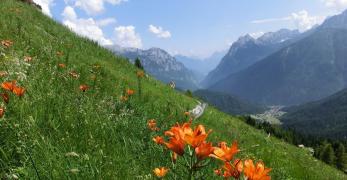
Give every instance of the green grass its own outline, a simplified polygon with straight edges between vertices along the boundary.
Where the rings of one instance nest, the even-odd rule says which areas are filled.
[[[12,0],[0,0],[0,40],[9,39],[14,40],[14,45],[7,49],[1,47],[0,71],[6,70],[13,74],[0,78],[1,82],[18,78],[14,73],[25,72],[25,77],[17,82],[28,90],[22,99],[11,94],[10,102],[6,107],[6,114],[0,121],[0,178],[12,177],[14,174],[22,179],[62,179],[153,179],[152,168],[160,166],[170,166],[170,160],[167,152],[152,143],[151,138],[157,134],[148,130],[146,124],[149,119],[156,119],[162,132],[178,121],[184,121],[183,112],[193,107],[197,101],[179,93],[150,77],[142,80],[142,99],[136,94],[125,103],[120,101],[120,97],[126,88],[137,89],[136,69],[125,60],[100,47],[95,43],[75,35],[66,28],[46,17],[32,7]],[[238,140],[242,152],[239,157],[249,157],[263,160],[267,166],[272,168],[271,176],[275,179],[347,179],[345,175],[339,171],[316,160],[305,151],[272,137],[268,138],[266,134],[247,125],[239,119],[220,112],[212,108],[208,108],[203,116],[195,122],[214,130],[209,139],[214,142]],[[212,170],[218,162],[213,162],[207,170],[205,179],[215,179]],[[79,91],[79,84],[88,84],[90,88],[85,94]],[[23,56],[33,56],[33,60],[28,67],[23,62]],[[68,73],[74,70],[81,75],[78,79],[71,78]],[[65,157],[68,152],[77,152],[80,157]],[[68,66],[64,69],[58,68],[57,63],[64,63]],[[65,53],[61,58],[56,55],[57,50]],[[78,169],[79,173],[71,173],[70,169]],[[96,64],[101,65],[100,70],[92,67]],[[182,173],[182,169],[176,169],[177,173]],[[174,178],[170,172],[167,178]],[[97,77],[94,81],[91,76]]]

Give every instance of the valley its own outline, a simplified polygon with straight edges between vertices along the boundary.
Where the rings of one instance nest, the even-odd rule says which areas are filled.
[[[280,118],[287,112],[282,111],[283,106],[270,106],[269,109],[264,112],[260,114],[253,114],[250,116],[258,121],[263,122],[267,122],[271,124],[277,125],[281,125],[283,123],[280,120]]]

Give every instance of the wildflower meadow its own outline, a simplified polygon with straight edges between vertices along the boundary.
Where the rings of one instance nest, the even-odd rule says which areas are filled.
[[[199,118],[192,118],[189,110],[193,109],[198,103],[196,98],[185,95],[156,80],[144,71],[131,64],[127,59],[116,56],[111,52],[92,41],[74,34],[67,28],[44,15],[34,7],[12,0],[0,0],[0,7],[0,142],[0,179],[187,179],[222,179],[226,178],[255,180],[266,179],[326,179],[327,174],[334,179],[346,179],[345,175],[333,168],[325,165],[299,149],[248,125],[239,117],[227,115],[209,106]]]

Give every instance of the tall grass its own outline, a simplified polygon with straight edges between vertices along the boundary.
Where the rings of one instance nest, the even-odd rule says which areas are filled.
[[[0,5],[0,40],[9,39],[15,43],[9,48],[1,47],[0,71],[6,71],[10,75],[0,78],[0,83],[16,79],[20,85],[26,88],[25,94],[21,99],[10,92],[10,104],[1,103],[0,105],[6,108],[5,115],[0,121],[0,178],[18,177],[22,179],[153,179],[152,171],[154,167],[170,165],[170,159],[160,155],[167,153],[164,149],[155,145],[151,139],[156,135],[162,133],[175,123],[185,121],[184,111],[195,106],[196,101],[175,91],[150,77],[141,78],[141,96],[137,95],[138,84],[137,69],[124,59],[115,56],[110,52],[91,41],[77,36],[64,27],[44,16],[34,8],[13,0],[1,0]],[[317,161],[306,152],[272,137],[266,138],[266,134],[247,125],[238,119],[224,114],[209,107],[198,121],[213,130],[210,139],[214,141],[218,140],[231,141],[238,140],[244,156],[263,160],[268,166],[273,168],[271,174],[274,179],[346,179],[345,175],[331,167]],[[156,119],[161,130],[157,133],[149,130],[146,124],[149,119]],[[123,102],[120,98],[128,88],[135,90],[135,94]],[[81,92],[79,87],[82,83],[90,86],[86,92]],[[24,62],[24,56],[34,57],[30,63]],[[71,71],[78,73],[79,77],[75,78],[70,75]],[[203,179],[216,179],[212,173]],[[18,78],[19,72],[24,73],[25,77]],[[65,68],[58,67],[61,63],[66,64]],[[167,178],[175,178],[169,173]],[[210,165],[216,167],[216,161]],[[183,169],[176,169],[178,174]],[[63,55],[56,54],[63,51]]]

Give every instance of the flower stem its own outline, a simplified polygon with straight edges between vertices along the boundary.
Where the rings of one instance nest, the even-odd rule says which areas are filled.
[[[189,175],[188,180],[191,180],[194,176],[194,154],[195,156],[194,150],[190,150],[189,148],[190,152],[190,162],[189,171]]]
[[[140,100],[142,96],[142,90],[141,83],[141,79],[142,78],[138,77],[138,89]]]

